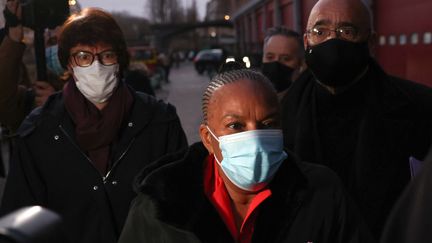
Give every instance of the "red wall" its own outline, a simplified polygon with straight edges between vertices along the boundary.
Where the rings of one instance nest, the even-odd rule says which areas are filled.
[[[264,9],[260,8],[256,11],[256,27],[258,40],[261,44],[262,43],[264,36],[264,31],[262,23],[263,14],[263,10]]]
[[[266,10],[266,29],[269,28],[271,28],[273,26],[274,14],[274,5],[272,1],[268,1],[265,6]]]
[[[292,0],[284,0],[286,1],[281,1],[281,11],[282,23],[289,28],[294,28],[293,13],[293,7]]]
[[[378,43],[376,54],[379,62],[388,73],[425,84],[432,86],[432,44],[425,44],[423,41],[424,33],[428,32],[432,32],[432,0],[375,0],[373,8],[375,19],[375,28],[379,38],[385,38],[385,43]],[[415,32],[418,36],[418,44],[411,43],[411,37]],[[400,44],[400,35],[406,35],[406,44]],[[393,46],[389,42],[389,36],[395,36],[396,42]]]
[[[306,30],[309,14],[313,6],[316,4],[317,0],[302,0],[301,3],[302,6],[301,7],[303,13],[302,22],[303,32]]]

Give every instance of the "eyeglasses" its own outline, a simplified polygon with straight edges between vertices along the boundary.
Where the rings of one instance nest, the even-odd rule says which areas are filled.
[[[96,56],[100,63],[106,66],[108,66],[113,65],[117,63],[117,55],[115,51],[111,50],[107,50],[102,52],[94,54],[90,52],[84,51],[79,51],[73,54],[72,55],[73,58],[76,64],[81,67],[87,67],[91,65],[94,61]]]
[[[354,27],[350,26],[345,26],[339,27],[335,29],[332,29],[320,26],[316,26],[306,32],[310,41],[314,43],[320,43],[324,41],[330,36],[332,32],[335,32],[336,36],[341,39],[349,41],[356,41],[358,37],[359,33],[358,29]]]

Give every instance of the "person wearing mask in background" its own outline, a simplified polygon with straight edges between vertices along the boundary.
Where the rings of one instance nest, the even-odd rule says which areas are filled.
[[[40,205],[56,212],[62,216],[68,241],[84,243],[115,243],[122,229],[131,201],[136,195],[132,189],[132,181],[136,174],[151,162],[168,153],[173,152],[187,146],[187,141],[174,107],[157,100],[146,94],[136,92],[126,86],[121,78],[122,72],[128,65],[129,61],[126,44],[122,31],[111,15],[99,9],[89,8],[69,17],[60,29],[58,44],[58,53],[62,67],[68,70],[70,76],[62,92],[52,95],[43,107],[34,110],[24,121],[18,130],[15,155],[12,160],[1,208],[3,214],[23,206],[32,205]]]
[[[432,90],[422,85],[387,75],[371,56],[370,50],[373,46],[375,34],[373,30],[370,10],[361,0],[319,0],[313,8],[310,14],[304,39],[305,49],[305,59],[308,69],[291,87],[282,101],[282,109],[283,113],[282,124],[284,132],[285,145],[305,160],[320,163],[333,169],[341,178],[348,191],[357,203],[374,235],[378,239],[386,219],[397,198],[410,180],[409,158],[412,156],[420,160],[424,158],[432,141]]]
[[[43,104],[51,94],[62,88],[64,82],[59,78],[63,71],[58,60],[55,43],[51,40],[55,39],[55,34],[47,40],[46,57],[48,69],[48,80],[31,82],[28,74],[27,69],[22,60],[24,54],[25,46],[23,42],[23,27],[21,21],[21,7],[18,0],[8,0],[4,10],[2,10],[6,21],[5,27],[2,31],[4,35],[0,40],[0,200],[3,193],[4,181],[7,175],[10,161],[10,155],[13,149],[12,138],[16,130],[26,116],[30,113],[32,109]]]
[[[6,36],[0,45],[0,123],[10,129],[13,134],[28,113],[34,108],[43,104],[51,94],[58,90],[62,89],[64,82],[59,78],[64,71],[61,67],[57,57],[57,48],[54,34],[47,41],[46,55],[47,59],[47,65],[49,72],[48,81],[37,81],[31,86],[25,65],[22,62],[25,46],[22,42],[23,36],[23,27],[21,23],[21,8],[19,0],[7,0],[4,12],[6,23]]]
[[[329,169],[321,166],[300,162],[295,155],[283,149],[282,131],[280,127],[279,105],[276,93],[268,79],[259,72],[247,69],[232,69],[233,62],[229,62],[230,69],[222,68],[222,72],[212,79],[203,96],[202,108],[204,120],[199,130],[202,142],[194,144],[187,150],[164,157],[145,170],[137,179],[138,196],[133,202],[119,243],[194,242],[246,242],[313,242],[328,243],[373,242],[372,237],[345,193],[336,175]]]
[[[264,75],[268,77],[275,87],[278,93],[278,97],[281,99],[291,85],[300,75],[305,68],[304,57],[303,42],[301,37],[298,33],[283,26],[277,26],[279,27],[274,27],[267,30],[266,35],[264,39],[262,65],[262,71]]]

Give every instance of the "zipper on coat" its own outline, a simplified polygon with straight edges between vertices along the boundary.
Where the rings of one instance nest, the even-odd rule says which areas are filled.
[[[102,181],[105,185],[112,171],[129,150],[132,144],[135,140],[135,137],[131,139],[131,140],[126,148],[122,153],[118,159],[114,162],[112,167],[111,168],[106,174],[105,176],[96,168],[92,161],[81,149],[74,141],[72,138],[60,124],[59,127],[59,128],[62,132],[68,139],[71,143],[86,159],[99,174],[101,176],[102,180]]]
[[[133,137],[126,148],[122,153],[119,158],[115,161],[110,169],[107,173],[105,177],[103,177],[103,183],[105,184],[110,175],[112,170],[118,165],[120,161],[126,154],[129,150],[135,140],[135,137]]]

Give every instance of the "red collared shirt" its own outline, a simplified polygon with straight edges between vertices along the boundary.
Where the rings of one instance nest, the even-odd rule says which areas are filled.
[[[204,171],[204,190],[206,195],[214,206],[235,240],[235,242],[242,243],[251,243],[256,218],[258,214],[258,206],[271,195],[270,189],[263,190],[256,194],[249,206],[246,216],[242,224],[240,230],[236,228],[235,219],[231,205],[231,199],[228,193],[222,178],[220,176],[217,167],[218,166],[213,155],[209,155],[206,160],[207,162]]]

